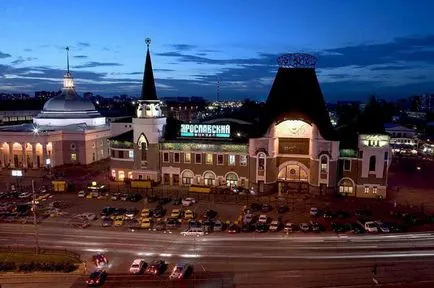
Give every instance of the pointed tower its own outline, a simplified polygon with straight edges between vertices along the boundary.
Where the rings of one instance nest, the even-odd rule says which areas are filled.
[[[148,118],[161,117],[162,115],[160,107],[160,102],[157,96],[151,60],[149,47],[151,43],[151,38],[146,38],[145,42],[147,46],[147,50],[145,64],[141,94],[141,96],[137,110],[137,118]]]
[[[133,119],[133,129],[135,152],[133,174],[133,179],[139,179],[159,181],[161,176],[159,154],[159,142],[163,134],[163,129],[166,123],[166,119],[162,114],[160,107],[160,102],[157,96],[149,47],[151,42],[151,38],[146,38],[145,42],[147,46],[146,56],[141,95],[141,98],[138,102],[137,113],[137,117]]]

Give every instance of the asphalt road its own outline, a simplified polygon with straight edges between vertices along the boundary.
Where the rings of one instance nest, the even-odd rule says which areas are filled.
[[[93,229],[65,229],[65,227],[48,227],[40,226],[39,231],[39,242],[42,247],[65,248],[81,253],[83,259],[88,260],[97,252],[103,252],[110,260],[109,277],[104,287],[235,287],[323,287],[364,287],[373,283],[371,270],[374,265],[378,265],[376,280],[381,284],[392,283],[397,287],[398,283],[427,281],[427,287],[434,287],[434,274],[431,267],[434,263],[434,234],[430,233],[351,236],[345,235],[323,235],[296,233],[286,237],[281,233],[227,235],[227,233],[215,234],[199,237],[187,237],[176,234],[164,234],[160,232],[138,231],[134,232]],[[0,224],[0,245],[34,245],[35,241],[33,225]],[[130,263],[134,258],[143,258],[148,262],[154,259],[164,259],[168,264],[167,272],[155,279],[144,276],[132,276],[127,274]],[[173,266],[180,260],[192,263],[196,269],[191,280],[180,282],[169,282],[167,278]],[[84,287],[85,276],[78,278],[73,287]]]

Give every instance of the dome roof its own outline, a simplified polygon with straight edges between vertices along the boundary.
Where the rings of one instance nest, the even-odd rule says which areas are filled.
[[[44,104],[43,111],[58,112],[68,112],[81,111],[79,112],[88,111],[96,111],[94,104],[90,101],[82,98],[76,93],[74,89],[68,88],[63,88],[61,94],[50,99]]]

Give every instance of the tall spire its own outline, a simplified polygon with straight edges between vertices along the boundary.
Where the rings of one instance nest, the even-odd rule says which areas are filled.
[[[156,90],[155,83],[152,66],[150,54],[149,47],[151,43],[151,39],[146,37],[145,42],[147,46],[147,51],[143,79],[141,95],[141,100],[159,101],[158,100]]]
[[[65,75],[64,76],[64,83],[63,88],[65,89],[69,89],[74,88],[74,85],[72,76],[69,70],[69,47],[66,47],[67,64],[67,71]]]

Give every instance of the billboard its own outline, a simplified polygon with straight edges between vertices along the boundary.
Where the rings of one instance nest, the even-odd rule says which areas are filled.
[[[300,138],[280,138],[279,141],[279,154],[289,154],[308,155],[309,153],[309,143],[310,139]]]
[[[230,138],[230,125],[221,125],[199,124],[181,124],[181,128],[180,135],[182,137],[198,137],[219,138]]]

